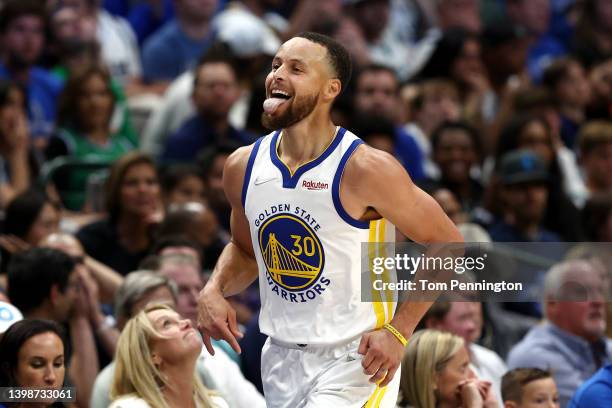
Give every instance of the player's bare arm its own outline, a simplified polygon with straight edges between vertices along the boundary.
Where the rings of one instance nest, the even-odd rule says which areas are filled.
[[[340,193],[344,208],[356,219],[373,219],[384,217],[394,224],[403,234],[418,243],[453,242],[462,242],[463,238],[455,226],[431,196],[424,192],[414,184],[400,163],[393,156],[365,145],[358,148],[348,163],[342,181]],[[394,335],[387,330],[378,330],[364,334],[358,351],[365,356],[362,363],[366,373],[373,376],[370,380],[384,386],[390,382],[399,366],[403,353],[403,346]],[[391,323],[406,338],[410,337],[419,321],[431,305],[431,302],[406,302],[400,305]]]
[[[237,294],[246,289],[258,276],[258,271],[253,251],[248,224],[241,201],[241,191],[247,163],[252,147],[248,146],[239,149],[228,157],[224,169],[223,182],[225,191],[232,208],[230,224],[232,236],[230,243],[225,247],[216,264],[210,280],[201,292],[198,300],[199,316],[199,325],[203,333],[204,342],[209,352],[214,355],[210,338],[227,340],[235,351],[240,352],[237,339],[243,337],[237,327],[235,311],[227,301],[225,297]]]

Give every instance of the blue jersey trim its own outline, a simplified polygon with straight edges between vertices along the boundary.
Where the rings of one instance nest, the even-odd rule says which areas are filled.
[[[334,139],[319,157],[298,167],[294,174],[292,174],[287,166],[279,159],[277,152],[277,144],[280,131],[277,131],[273,136],[270,146],[270,157],[273,164],[278,168],[282,175],[283,181],[283,188],[295,188],[300,178],[304,173],[322,163],[335,149],[340,143],[347,129],[340,127]]]
[[[245,208],[246,197],[248,188],[250,181],[252,170],[259,147],[264,137],[260,137],[254,144],[253,148],[250,154],[245,173],[242,189],[242,193],[241,198],[243,209]]]
[[[363,221],[355,219],[348,214],[342,205],[340,199],[340,183],[346,164],[358,146],[364,143],[361,139],[355,139],[352,143],[342,157],[335,174],[332,184],[332,197],[335,209],[340,217],[351,226],[362,229],[369,229],[369,221]]]

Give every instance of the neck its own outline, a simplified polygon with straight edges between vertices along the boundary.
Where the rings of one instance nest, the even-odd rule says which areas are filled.
[[[331,121],[329,115],[322,118],[314,112],[309,117],[290,127],[282,130],[282,136],[278,148],[279,157],[289,168],[294,169],[305,163],[318,157],[332,141],[336,133],[336,127]]]
[[[96,144],[105,144],[108,140],[110,135],[107,126],[103,127],[97,127],[90,130],[86,133],[88,139],[92,142]]]
[[[169,407],[179,407],[184,408],[195,407],[194,392],[193,373],[195,369],[195,362],[187,367],[185,365],[169,367],[166,367],[163,371],[164,376],[171,379],[168,386],[164,387],[162,392]],[[191,375],[184,375],[187,373]]]
[[[535,221],[529,221],[516,219],[515,217],[506,217],[506,222],[511,225],[522,233],[528,238],[531,239],[535,238],[539,230],[539,222]]]
[[[181,14],[177,21],[181,30],[186,36],[192,40],[197,41],[202,41],[208,35],[210,26],[208,20],[205,21],[193,19],[189,16],[183,13]]]
[[[565,104],[567,105],[561,105],[560,110],[562,114],[576,123],[580,123],[584,121],[585,117],[584,109],[579,106]]]
[[[120,215],[118,222],[118,231],[121,242],[126,247],[134,251],[140,250],[147,247],[149,243],[149,235],[148,224],[141,217],[137,217],[132,215],[124,213]]]
[[[223,138],[229,129],[230,125],[227,116],[219,117],[211,117],[204,114],[201,114],[202,119],[209,125],[212,127],[219,138]]]
[[[54,320],[56,319],[52,312],[53,308],[47,300],[37,308],[26,314],[24,312],[24,317],[30,319]]]

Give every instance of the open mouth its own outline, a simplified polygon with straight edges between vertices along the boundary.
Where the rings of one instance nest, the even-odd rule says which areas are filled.
[[[269,114],[273,114],[278,108],[282,104],[293,97],[288,93],[281,90],[274,90],[270,92],[270,97],[265,100],[263,104],[264,111]]]

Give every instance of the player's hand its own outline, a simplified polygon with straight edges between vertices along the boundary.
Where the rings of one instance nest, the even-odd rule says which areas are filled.
[[[211,337],[216,340],[226,340],[237,353],[241,353],[241,349],[237,340],[242,338],[243,334],[238,330],[235,311],[229,303],[223,296],[220,290],[213,285],[207,284],[200,293],[198,300],[198,327],[202,333],[204,343],[209,353],[214,356],[214,351],[212,347]]]
[[[363,355],[362,365],[366,374],[371,376],[370,382],[376,383],[381,387],[386,386],[393,378],[396,372],[399,367],[404,354],[404,347],[392,333],[385,329],[380,329],[368,332],[363,335],[357,352]]]

